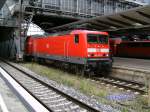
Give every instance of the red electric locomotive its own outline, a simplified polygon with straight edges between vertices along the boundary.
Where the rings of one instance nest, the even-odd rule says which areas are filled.
[[[33,37],[31,36],[27,38],[26,42],[26,46],[25,50],[26,56],[35,57],[39,59],[45,59],[53,61],[56,63],[57,62],[66,63],[70,65],[77,65],[84,69],[86,71],[90,70],[95,71],[100,71],[104,70],[108,71],[111,69],[112,65],[112,60],[109,53],[109,37],[107,32],[92,31],[84,30],[73,30],[73,31],[62,33],[53,34],[45,37]]]

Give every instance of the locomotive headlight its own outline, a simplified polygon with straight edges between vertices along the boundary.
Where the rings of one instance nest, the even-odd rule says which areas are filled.
[[[109,52],[109,49],[105,49],[104,48],[100,49],[101,52],[105,52],[105,53]]]
[[[92,57],[96,55],[93,54],[88,54],[88,57]]]
[[[96,48],[88,48],[87,51],[90,52],[96,52]]]
[[[92,55],[88,54],[88,58],[89,57]]]
[[[106,54],[107,58],[109,55],[110,54]]]

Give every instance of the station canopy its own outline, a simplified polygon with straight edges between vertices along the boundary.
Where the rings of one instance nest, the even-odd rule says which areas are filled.
[[[109,31],[118,31],[128,29],[135,29],[146,28],[150,28],[150,5],[146,5],[148,6],[140,7],[136,8],[125,11],[122,12],[109,15],[105,15],[96,17],[94,18],[81,20],[76,22],[71,23],[56,27],[51,28],[50,27],[49,32],[62,31],[66,30],[67,28],[68,30],[75,29],[79,29],[83,28],[92,30]]]

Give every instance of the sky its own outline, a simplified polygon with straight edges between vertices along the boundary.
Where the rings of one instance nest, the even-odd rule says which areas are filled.
[[[143,1],[149,3],[150,3],[150,0],[135,0],[138,1]]]
[[[28,36],[33,35],[44,35],[45,32],[38,26],[35,24],[31,23],[29,26],[29,28],[27,34]]]
[[[146,2],[150,3],[150,0],[143,0]]]
[[[141,1],[139,2],[143,1],[149,3],[150,3],[150,0],[132,0],[135,1]]]

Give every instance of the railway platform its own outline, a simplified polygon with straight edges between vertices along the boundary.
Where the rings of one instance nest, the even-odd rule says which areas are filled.
[[[148,59],[140,59],[130,58],[126,58],[114,57],[114,67],[119,67],[117,66],[129,68],[136,69],[143,71],[143,70],[150,71],[150,60]]]
[[[113,66],[112,75],[119,78],[127,79],[133,81],[142,83],[146,83],[148,84],[150,80],[150,60],[146,59],[140,59],[130,58],[126,58],[114,57],[114,62]]]
[[[6,83],[1,77],[1,74],[0,76],[0,112],[28,112],[28,110],[26,108],[19,99],[9,88]]]

